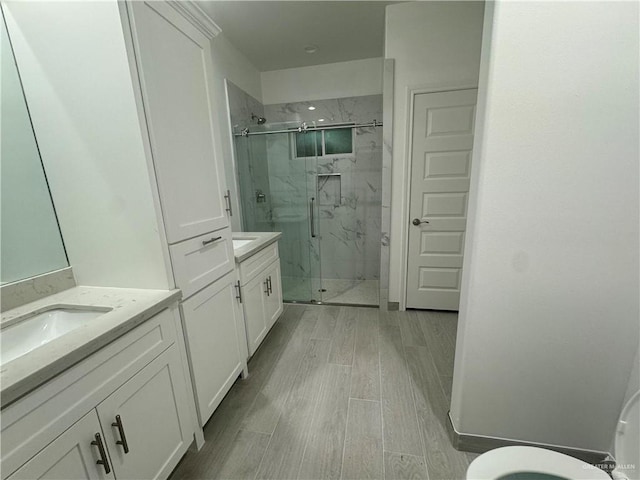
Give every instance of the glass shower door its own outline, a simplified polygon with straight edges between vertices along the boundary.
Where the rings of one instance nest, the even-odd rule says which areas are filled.
[[[320,301],[320,256],[317,227],[316,175],[317,163],[315,153],[299,157],[296,145],[296,133],[287,131],[287,125],[270,124],[264,133],[236,137],[236,156],[245,231],[282,231],[279,248],[284,301],[303,302]]]

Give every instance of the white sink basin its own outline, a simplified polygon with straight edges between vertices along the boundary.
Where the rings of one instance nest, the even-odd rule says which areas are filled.
[[[106,313],[109,309],[92,310],[65,308],[54,308],[18,321],[14,324],[4,328],[0,332],[0,364],[4,364],[33,350],[80,327],[90,321]]]
[[[246,245],[254,241],[256,239],[233,239],[232,242],[233,244],[233,248],[236,249]]]

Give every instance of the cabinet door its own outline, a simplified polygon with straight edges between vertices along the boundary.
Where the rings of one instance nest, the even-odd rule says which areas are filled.
[[[168,241],[172,243],[223,228],[229,224],[224,199],[224,174],[221,162],[215,160],[211,105],[212,93],[210,82],[212,68],[209,38],[205,36],[168,4],[161,2],[140,2],[128,3],[131,26],[144,107]]]
[[[281,280],[279,259],[270,266],[265,273],[270,288],[265,303],[265,316],[267,324],[267,328],[270,329],[283,311],[283,305]]]
[[[191,297],[181,304],[188,353],[201,424],[204,425],[237,378],[245,362],[238,343],[237,323],[242,321],[238,314],[234,271]]]
[[[244,316],[246,328],[247,342],[249,355],[253,355],[256,350],[268,332],[267,320],[265,315],[266,293],[267,287],[266,278],[263,274],[259,275],[242,287]]]
[[[113,479],[114,475],[112,470],[107,474],[104,466],[96,463],[101,457],[97,445],[91,445],[97,433],[103,435],[95,410],[91,410],[88,414],[83,417],[10,476],[7,480],[30,479],[57,479],[61,480],[82,479]],[[110,464],[106,467],[110,470]]]
[[[187,449],[191,441],[187,429],[188,419],[185,381],[176,347],[172,346],[134,376],[97,406],[97,410],[116,478],[125,479],[146,479],[167,478]]]

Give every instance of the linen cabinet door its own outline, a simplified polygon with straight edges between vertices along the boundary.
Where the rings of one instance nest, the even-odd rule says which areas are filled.
[[[268,294],[265,300],[265,314],[267,325],[267,329],[270,329],[283,311],[283,303],[281,282],[280,265],[279,261],[275,261],[266,271],[264,275],[266,276],[268,288]]]
[[[236,276],[233,271],[183,302],[182,307],[185,336],[201,426],[204,425],[233,384],[245,365],[245,359],[238,344],[237,325],[241,320],[237,306]]]
[[[138,68],[144,108],[168,241],[173,243],[226,227],[229,223],[226,209],[223,165],[215,159],[211,104],[212,94],[210,82],[212,68],[211,63],[210,40],[167,3],[138,1],[127,4],[132,29],[136,63]]]
[[[177,349],[173,346],[166,350],[97,406],[97,412],[104,430],[105,442],[109,450],[112,466],[117,479],[150,479],[167,478],[189,446],[191,440],[188,436],[186,428],[189,416],[186,412],[187,400],[183,374]]]
[[[90,479],[113,479],[114,476],[105,446],[99,421],[95,410],[91,410],[88,414],[84,416],[11,475],[7,480],[18,480],[49,479],[53,480]],[[97,442],[102,442],[101,448]],[[97,464],[99,460],[103,464]]]
[[[244,315],[249,355],[252,356],[266,335],[268,331],[267,323],[265,314],[266,292],[268,288],[265,275],[259,275],[242,287]]]

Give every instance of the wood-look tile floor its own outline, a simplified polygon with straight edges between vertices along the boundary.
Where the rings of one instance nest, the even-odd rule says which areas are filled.
[[[205,427],[205,445],[199,452],[189,451],[172,475],[172,480],[185,479],[425,479],[433,480],[463,479],[467,466],[476,455],[456,451],[451,445],[446,429],[453,369],[457,315],[453,313],[428,311],[384,312],[369,308],[294,305],[289,304],[249,363],[249,378],[237,381]]]

